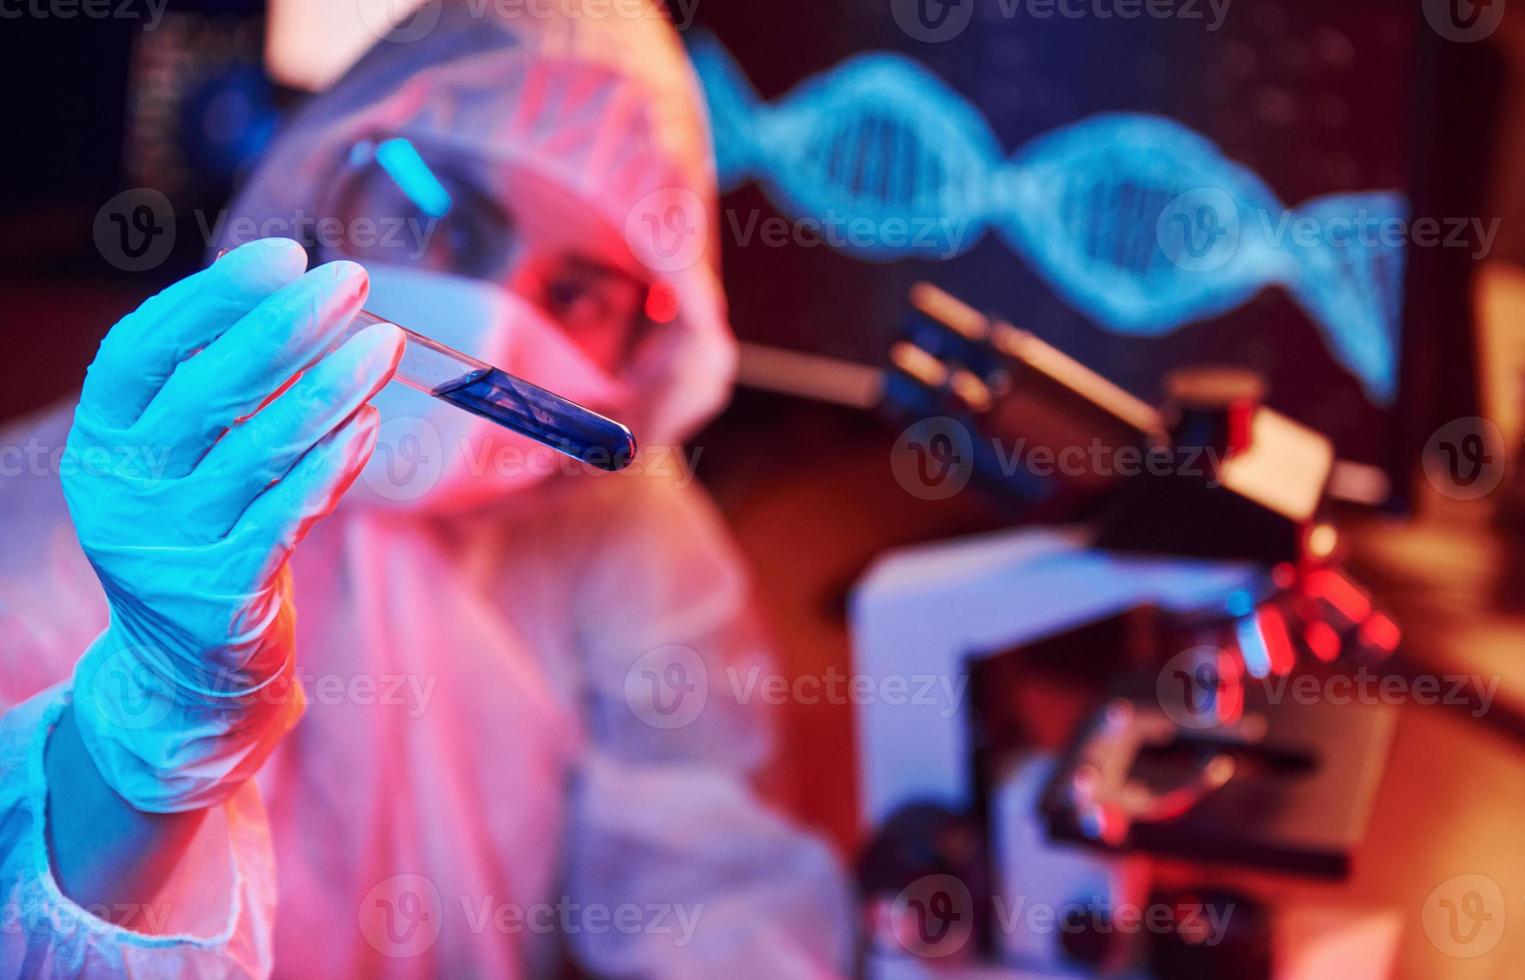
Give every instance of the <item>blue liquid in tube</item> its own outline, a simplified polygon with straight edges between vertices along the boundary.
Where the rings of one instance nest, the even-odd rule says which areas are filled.
[[[635,438],[624,425],[593,412],[537,386],[492,367],[474,370],[434,388],[431,393],[435,397],[531,438],[599,469],[612,472],[628,467],[636,452]]]
[[[405,346],[394,376],[395,380],[509,429],[599,469],[614,473],[630,465],[638,448],[629,428],[538,386],[511,375],[426,336],[362,308],[326,350],[331,351],[366,327],[382,323],[393,325],[405,335]],[[216,256],[218,260],[229,251],[223,248]],[[442,383],[433,383],[439,377],[450,378]]]

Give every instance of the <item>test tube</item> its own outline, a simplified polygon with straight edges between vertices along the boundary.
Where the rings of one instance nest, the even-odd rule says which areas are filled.
[[[346,338],[375,323],[389,323],[401,330],[407,340],[394,380],[516,432],[599,469],[617,472],[630,464],[638,447],[628,427],[549,391],[366,310],[359,311],[346,332]]]
[[[626,468],[638,449],[633,435],[626,426],[556,394],[391,321],[361,309],[333,346],[337,346],[372,324],[387,323],[404,333],[406,344],[393,380],[495,423],[599,469],[612,472]],[[222,258],[230,249],[218,251],[213,261]]]

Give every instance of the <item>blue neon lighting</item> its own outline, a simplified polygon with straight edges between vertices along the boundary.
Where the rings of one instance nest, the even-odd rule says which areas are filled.
[[[376,161],[411,201],[426,215],[432,218],[441,218],[449,212],[453,205],[452,197],[410,141],[399,137],[382,142],[375,150]]]
[[[1226,601],[1226,609],[1232,616],[1245,616],[1254,610],[1254,597],[1248,590],[1238,589],[1229,594]]]
[[[828,226],[864,222],[884,233],[827,237],[828,243],[871,262],[904,258],[949,259],[970,249],[991,229],[1073,308],[1118,335],[1155,336],[1237,309],[1270,285],[1284,288],[1319,328],[1331,355],[1355,376],[1375,403],[1388,405],[1395,396],[1404,257],[1402,242],[1374,231],[1408,221],[1408,203],[1400,193],[1384,191],[1328,195],[1289,209],[1253,171],[1225,157],[1212,141],[1168,118],[1142,113],[1103,113],[1051,131],[1007,156],[980,110],[922,65],[895,53],[861,54],[804,81],[774,103],[762,103],[733,59],[712,37],[694,40],[692,54],[709,103],[722,189],[755,179],[783,212]]]
[[[1236,621],[1236,633],[1238,644],[1248,672],[1255,678],[1264,678],[1269,674],[1271,667],[1271,657],[1256,617],[1248,616]]]

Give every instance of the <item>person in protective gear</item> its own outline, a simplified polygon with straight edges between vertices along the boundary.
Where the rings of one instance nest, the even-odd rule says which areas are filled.
[[[666,19],[606,5],[506,9],[461,1],[429,7],[432,28],[394,33],[289,122],[249,181],[212,249],[223,257],[147,302],[107,334],[74,408],[23,420],[0,438],[38,464],[0,479],[0,651],[0,880],[8,927],[0,932],[0,975],[545,976],[568,960],[595,976],[831,976],[849,966],[849,895],[831,849],[760,804],[748,784],[771,753],[766,721],[738,683],[768,664],[741,564],[716,512],[673,451],[725,402],[735,360],[712,248],[714,183],[694,81]],[[602,475],[419,392],[390,383],[404,340],[384,323],[337,343],[360,305],[630,424],[645,448],[626,474]]]

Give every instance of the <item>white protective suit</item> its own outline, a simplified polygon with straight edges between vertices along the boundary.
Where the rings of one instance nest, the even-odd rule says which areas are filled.
[[[371,470],[393,461],[380,451],[350,496],[302,542],[290,562],[306,713],[260,770],[207,823],[162,895],[118,927],[62,896],[51,869],[45,834],[44,745],[70,690],[71,667],[106,624],[107,604],[73,534],[56,473],[70,413],[56,409],[0,434],[0,702],[0,891],[0,975],[531,977],[552,974],[564,954],[595,976],[810,977],[841,971],[850,959],[849,899],[830,849],[763,808],[747,784],[770,750],[761,704],[743,703],[730,680],[766,663],[741,565],[718,515],[673,454],[638,459],[631,475],[558,475],[523,486],[504,481],[499,499],[482,503],[480,481],[443,478],[404,493]],[[690,73],[665,21],[621,16],[495,16],[493,5],[448,4],[426,36],[381,44],[290,124],[233,210],[259,218],[320,207],[308,198],[335,149],[372,130],[467,141],[555,182],[621,228],[654,192],[714,200],[708,148]],[[676,446],[724,403],[734,358],[712,251],[688,262],[641,255],[674,289],[679,318],[637,351],[619,380],[636,393],[629,420],[646,446]],[[673,715],[652,686],[677,664],[699,704]]]

